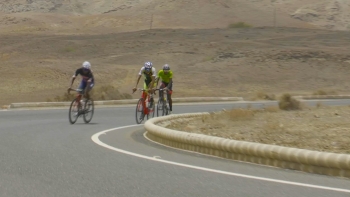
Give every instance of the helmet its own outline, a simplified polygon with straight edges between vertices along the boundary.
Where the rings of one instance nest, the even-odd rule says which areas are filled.
[[[91,69],[91,65],[88,61],[84,61],[86,62],[83,62],[82,67],[89,70]]]
[[[170,66],[167,64],[166,63],[163,67],[163,70],[170,70]]]
[[[145,71],[150,72],[152,70],[152,66],[153,66],[152,62],[145,62],[144,67],[145,67]]]

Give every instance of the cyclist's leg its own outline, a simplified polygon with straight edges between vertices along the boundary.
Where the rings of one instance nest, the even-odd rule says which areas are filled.
[[[83,80],[82,79],[78,87],[78,90],[80,90],[78,94],[79,94],[77,98],[78,98],[78,101],[79,103],[82,97],[82,94],[84,94],[84,89],[86,88],[87,84],[87,82]]]
[[[144,93],[145,97],[144,98],[144,102],[146,98],[147,98],[148,94],[147,90],[148,92],[148,87],[146,81],[144,81],[143,88],[145,90]]]
[[[86,88],[85,86],[84,92],[87,94],[85,94],[87,99],[91,98],[90,97],[89,93],[92,89],[94,87],[94,83],[92,81],[91,83],[87,83]]]
[[[169,102],[170,113],[172,110],[172,98],[171,97],[173,88],[172,87],[173,83],[171,82],[169,86],[169,89],[167,93],[167,98]]]
[[[145,90],[143,93],[143,106],[146,111],[147,109],[146,105],[146,101],[147,101],[149,96],[148,93],[148,85],[146,81],[144,81],[144,85],[143,89]]]

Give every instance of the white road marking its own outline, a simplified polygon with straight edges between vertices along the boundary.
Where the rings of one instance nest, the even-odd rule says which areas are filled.
[[[290,185],[312,188],[326,190],[339,192],[350,193],[350,190],[346,189],[336,188],[316,185],[293,182],[275,179],[260,177],[242,174],[224,171],[207,168],[191,165],[180,163],[165,160],[158,158],[151,157],[135,153],[120,149],[116,148],[106,144],[99,140],[99,136],[115,130],[118,130],[132,127],[141,126],[139,125],[128,125],[130,126],[126,126],[114,128],[102,131],[95,134],[91,137],[92,141],[97,144],[105,148],[122,153],[133,156],[153,161],[160,162],[173,165],[189,168],[199,170],[210,172],[227,175],[245,178],[251,179],[271,182]]]

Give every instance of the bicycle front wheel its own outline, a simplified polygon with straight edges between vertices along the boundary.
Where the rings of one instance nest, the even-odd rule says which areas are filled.
[[[169,108],[168,105],[169,107],[168,102],[166,99],[163,103],[163,116],[165,116],[169,114]]]
[[[163,106],[163,102],[161,98],[160,97],[157,103],[157,117],[162,116],[163,116],[163,108],[164,110]]]
[[[84,105],[83,118],[85,123],[89,123],[92,119],[94,112],[94,103],[92,99],[89,99],[88,101],[87,99]]]
[[[75,98],[71,103],[69,110],[69,122],[72,124],[74,124],[77,120],[79,116],[79,110],[78,101],[77,103]]]
[[[155,113],[155,105],[153,101],[152,107],[148,109],[147,119],[153,118]]]
[[[136,109],[135,118],[136,116],[136,123],[139,124],[143,121],[144,117],[144,110],[142,105],[143,101],[143,100],[144,99],[140,98],[137,104]]]

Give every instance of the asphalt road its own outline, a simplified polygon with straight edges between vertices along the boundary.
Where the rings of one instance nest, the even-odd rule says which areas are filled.
[[[70,125],[68,121],[68,109],[22,110],[0,111],[0,197],[23,197],[27,196],[44,197],[58,196],[63,197],[80,196],[84,197],[125,196],[146,197],[199,196],[212,197],[216,196],[259,197],[283,197],[308,196],[327,197],[350,196],[350,180],[262,166],[253,164],[232,161],[173,149],[151,142],[144,138],[144,130],[142,125],[135,125],[134,106],[97,108],[91,124],[84,124],[82,119],[78,120],[76,124]],[[190,104],[174,106],[176,113],[215,111],[225,108],[241,107],[247,104],[240,102],[234,104],[230,103],[222,104]],[[350,100],[338,100],[334,101],[323,101],[330,105],[336,104],[349,105]],[[260,107],[265,104],[256,102],[251,106]],[[269,102],[265,105],[275,105],[275,102]]]

